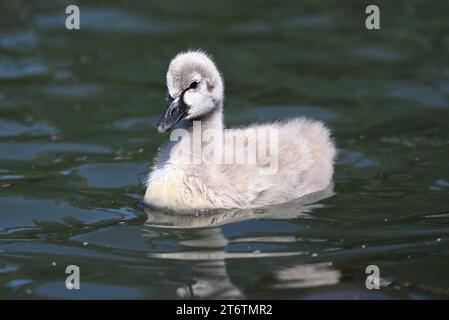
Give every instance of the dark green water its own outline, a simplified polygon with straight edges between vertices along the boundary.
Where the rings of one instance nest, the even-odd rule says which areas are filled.
[[[0,1],[0,298],[229,298],[275,298],[300,299],[331,298],[416,299],[449,298],[449,6],[446,1],[376,1],[381,10],[381,31],[365,30],[365,1],[219,1],[211,5],[203,1],[162,1],[77,1],[81,9],[81,31],[65,30],[65,7],[72,1]],[[208,216],[180,216],[146,210],[139,204],[145,191],[142,183],[159,145],[169,138],[155,133],[154,124],[164,109],[165,73],[169,60],[179,51],[190,47],[207,49],[214,57],[226,80],[226,126],[232,126],[304,115],[327,122],[340,149],[334,182],[334,195],[250,212],[229,212]],[[65,288],[65,266],[73,264],[81,268],[81,290],[70,291]],[[365,268],[372,264],[380,266],[381,290],[365,289]]]

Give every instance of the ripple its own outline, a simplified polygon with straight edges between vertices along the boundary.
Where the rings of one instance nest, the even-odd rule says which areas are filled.
[[[409,138],[399,137],[382,137],[381,140],[383,142],[398,144],[400,144],[411,148],[415,148],[417,146],[416,143],[416,137],[415,139],[410,137]]]
[[[18,270],[19,270],[18,266],[13,264],[5,264],[7,265],[0,266],[0,274],[4,274],[17,271]]]
[[[447,107],[448,105],[445,95],[440,92],[440,90],[429,87],[421,86],[412,86],[402,85],[397,87],[390,90],[389,95],[393,97],[415,102],[422,104],[426,106],[440,108]]]
[[[228,29],[229,32],[234,33],[262,33],[266,32],[271,31],[271,29],[269,25],[262,21],[247,21],[249,22],[238,23],[231,25]]]
[[[73,207],[67,203],[59,201],[45,200],[32,200],[19,197],[2,197],[0,200],[0,212],[2,212],[2,218],[0,222],[0,232],[11,233],[9,232],[20,231],[26,229],[34,229],[38,228],[44,223],[54,223],[65,224],[69,221],[78,221],[85,224],[93,224],[110,220],[121,220],[127,216],[120,212],[113,212],[109,210],[93,209],[82,209]]]
[[[120,225],[107,228],[103,228],[93,232],[82,234],[72,237],[72,240],[82,243],[86,242],[92,245],[110,248],[121,249],[133,251],[148,251],[148,247],[142,236],[141,226],[128,226],[124,227]]]
[[[85,178],[89,186],[99,188],[117,188],[143,184],[142,177],[149,169],[148,164],[144,163],[101,163],[99,164],[88,164],[80,166],[77,170],[77,172],[81,177]]]
[[[304,16],[298,16],[287,20],[286,25],[291,27],[300,28],[304,28],[321,27],[329,25],[333,22],[330,16],[326,15],[306,15]]]
[[[122,120],[121,120],[114,122],[112,126],[117,129],[123,130],[127,130],[131,129],[136,130],[143,129],[147,129],[149,125],[155,124],[159,118],[157,117],[132,117]]]
[[[56,128],[51,125],[47,123],[35,123],[29,126],[17,122],[1,119],[0,120],[0,137],[10,136],[14,136],[33,133],[42,134],[54,135],[60,132]]]
[[[81,30],[87,30],[99,32],[135,32],[152,33],[177,32],[181,30],[187,30],[195,28],[197,24],[190,21],[186,21],[166,22],[153,20],[148,17],[135,14],[129,13],[114,9],[103,8],[101,9],[83,9],[80,15],[80,26]],[[57,29],[64,28],[67,15],[62,11],[51,14],[37,15],[34,21],[37,27],[44,29]]]
[[[381,290],[370,290],[362,289],[364,290],[350,289],[333,289],[328,291],[312,293],[308,295],[305,299],[310,300],[366,300],[371,299],[376,300],[397,299],[397,296],[386,293]],[[417,296],[417,298],[424,298],[421,296]]]
[[[62,153],[110,153],[111,151],[109,148],[92,144],[70,143],[8,143],[4,142],[0,144],[0,159],[7,160],[19,160],[23,161],[36,159],[41,154],[58,152],[59,154]]]
[[[259,237],[249,237],[245,238],[243,237],[235,239],[233,239],[229,242],[236,243],[255,243],[259,242],[266,243],[264,242],[271,243],[291,243],[296,242],[299,240],[294,236],[261,236]]]
[[[360,56],[374,60],[375,60],[394,62],[402,60],[400,54],[390,49],[378,47],[361,47],[363,48],[359,48],[355,49],[355,53]]]
[[[449,189],[449,182],[447,180],[441,179],[437,179],[430,187],[431,190],[436,190]]]
[[[122,286],[110,285],[81,281],[79,290],[68,290],[65,285],[65,281],[59,281],[57,282],[48,282],[37,287],[34,291],[35,294],[46,297],[51,298],[76,299],[136,299],[141,298],[141,294],[139,290]]]
[[[112,261],[126,261],[132,263],[134,263],[139,260],[123,255],[115,255],[111,253],[104,253],[94,249],[84,247],[78,247],[66,245],[62,245],[48,244],[40,242],[17,242],[13,243],[1,244],[0,245],[10,256],[23,256],[25,255],[29,257],[40,258],[46,259],[51,256],[50,260],[46,261],[50,266],[50,262],[55,260],[68,258],[72,261],[76,260],[79,261],[83,261],[83,258],[90,258],[106,260],[109,264]]]
[[[17,58],[13,59],[9,58],[2,58],[0,61],[0,79],[15,79],[33,76],[42,75],[48,73],[48,68],[40,59],[36,58]]]
[[[361,168],[372,167],[378,165],[378,162],[375,160],[367,158],[366,155],[361,152],[352,150],[344,149],[343,149],[339,151],[339,156],[338,163],[346,165],[350,165],[356,168]]]
[[[30,279],[16,279],[11,281],[6,284],[6,287],[13,289],[15,289],[31,284],[33,281]]]
[[[449,94],[449,71],[445,71],[442,76],[441,79],[440,86],[440,90],[445,93],[448,94]]]
[[[72,85],[67,85],[47,86],[42,89],[43,92],[48,94],[66,96],[71,98],[74,97],[81,97],[99,93],[103,90],[103,86],[96,84],[70,84]]]
[[[26,31],[21,32],[0,35],[0,48],[7,49],[12,49],[21,51],[30,47],[35,47],[37,44],[37,37],[34,32]]]
[[[444,212],[446,213],[441,213],[426,215],[425,218],[449,218],[449,212]]]
[[[19,175],[0,175],[0,180],[21,180],[25,178],[25,176]]]

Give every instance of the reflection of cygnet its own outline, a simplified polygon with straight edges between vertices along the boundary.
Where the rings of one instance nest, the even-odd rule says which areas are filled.
[[[201,229],[191,230],[187,233],[182,229],[176,228],[176,222],[172,228],[164,226],[160,227],[154,227],[153,223],[158,226],[159,221],[155,221],[158,217],[151,217],[151,211],[147,211],[150,218],[146,225],[144,236],[153,243],[160,237],[166,237],[167,233],[172,233],[169,238],[176,239],[177,245],[182,246],[182,250],[174,252],[149,253],[149,257],[170,260],[179,260],[190,261],[189,266],[192,278],[190,283],[184,283],[176,289],[176,295],[180,298],[197,298],[222,299],[243,298],[243,294],[240,291],[230,280],[226,269],[226,261],[228,240],[222,234],[220,228]],[[195,225],[194,219],[191,224]]]
[[[244,297],[241,291],[237,287],[233,285],[226,273],[226,267],[224,261],[223,261],[214,266],[213,265],[208,267],[204,264],[203,269],[210,269],[206,274],[207,278],[201,278],[195,279],[195,283],[190,286],[182,286],[177,289],[176,293],[179,298],[189,298],[212,299],[235,299]]]
[[[297,118],[286,121],[260,125],[241,129],[223,130],[223,102],[224,92],[222,79],[214,63],[205,53],[197,51],[189,51],[178,55],[171,61],[167,74],[168,100],[168,108],[158,124],[158,132],[165,132],[180,122],[182,130],[178,129],[176,141],[170,143],[162,149],[147,182],[147,188],[144,200],[149,205],[174,209],[253,208],[290,201],[309,193],[323,189],[330,183],[333,173],[333,163],[336,151],[328,129],[320,122]],[[244,157],[252,151],[258,151],[252,162],[225,161],[217,163],[216,155],[235,155],[235,159]],[[192,146],[199,143],[203,152],[200,157]],[[263,148],[262,154],[271,153],[269,159],[260,157]],[[204,136],[210,131],[215,133],[213,138]],[[236,141],[244,141],[238,149]],[[275,156],[275,167],[270,161]],[[260,132],[266,132],[262,141]],[[194,131],[199,129],[199,135]]]
[[[289,219],[306,215],[313,207],[320,206],[316,202],[333,195],[332,185],[324,190],[310,194],[297,200],[286,204],[260,209],[249,209],[215,210],[205,214],[181,213],[169,212],[145,207],[144,209],[148,217],[144,230],[144,237],[151,243],[157,243],[157,239],[172,239],[176,242],[175,251],[151,252],[147,255],[154,259],[177,260],[188,261],[189,267],[188,280],[178,284],[176,295],[180,298],[227,299],[245,298],[245,294],[231,282],[226,263],[230,259],[248,259],[270,257],[301,256],[303,252],[262,252],[258,250],[247,252],[228,252],[228,246],[232,243],[239,243],[264,242],[275,243],[296,242],[295,235],[277,236],[261,235],[252,237],[233,239],[226,238],[219,227],[224,224],[253,219]],[[281,274],[279,279],[283,279]]]
[[[228,248],[231,243],[241,243],[262,242],[277,243],[296,242],[295,235],[275,236],[260,235],[252,237],[232,239],[226,238],[219,227],[224,224],[253,219],[289,219],[301,216],[307,216],[312,208],[320,205],[315,202],[333,195],[332,184],[324,190],[310,194],[290,203],[261,209],[251,209],[215,210],[202,214],[198,214],[161,211],[153,208],[144,208],[148,218],[145,224],[144,237],[152,244],[157,243],[159,238],[166,240],[171,239],[176,242],[175,250],[165,251],[156,250],[148,253],[149,257],[156,259],[188,261],[189,271],[193,276],[188,281],[184,281],[178,284],[176,295],[180,298],[201,298],[216,299],[245,298],[245,294],[233,284],[228,273],[226,262],[231,259],[248,259],[270,257],[300,256],[305,253],[299,251],[287,252],[263,252],[256,250],[247,252],[235,251],[228,252]],[[284,279],[286,274],[290,274],[287,269],[278,279]]]
[[[185,287],[178,288],[177,295],[187,295],[183,298],[191,297],[200,298],[216,298],[225,299],[242,297],[242,294],[238,288],[233,285],[228,276],[226,269],[225,258],[228,241],[222,234],[220,229],[216,228],[210,228],[212,229],[196,230],[197,239],[181,241],[178,242],[185,247],[201,252],[200,256],[202,261],[194,266],[194,270],[198,273],[194,283],[188,288],[188,292],[185,291]]]

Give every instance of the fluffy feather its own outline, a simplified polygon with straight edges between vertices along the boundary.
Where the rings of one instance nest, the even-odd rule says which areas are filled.
[[[182,123],[178,141],[172,141],[162,148],[149,175],[144,200],[147,204],[176,210],[230,208],[255,208],[290,201],[326,188],[331,182],[333,174],[333,165],[336,154],[336,150],[329,131],[321,122],[298,117],[287,121],[257,125],[240,129],[224,130],[222,117],[223,99],[223,83],[222,78],[211,58],[203,51],[189,51],[178,54],[171,62],[167,74],[167,85],[169,94],[175,96],[196,79],[201,82],[201,86],[185,95],[185,102],[190,106],[189,113]],[[202,162],[187,161],[196,155],[190,150],[194,129],[194,120],[201,120],[201,131],[212,129],[218,133],[218,138],[212,144],[212,150],[224,152],[235,152],[233,141],[240,139],[245,142],[242,152],[262,147],[254,132],[258,130],[266,131],[273,130],[277,133],[278,151],[276,160],[277,168],[273,174],[262,174],[261,170],[267,167],[268,163],[259,161],[255,164],[245,163],[216,163],[205,157]],[[187,149],[187,153],[179,152]]]

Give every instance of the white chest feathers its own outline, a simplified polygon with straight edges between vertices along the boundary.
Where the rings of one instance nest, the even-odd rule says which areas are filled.
[[[177,209],[181,208],[188,209],[193,209],[200,208],[205,209],[214,207],[213,203],[208,199],[207,190],[196,177],[187,177],[184,171],[180,170],[163,170],[159,171],[156,171],[151,174],[148,183],[148,187],[145,194],[144,201],[158,207]]]

